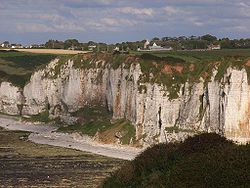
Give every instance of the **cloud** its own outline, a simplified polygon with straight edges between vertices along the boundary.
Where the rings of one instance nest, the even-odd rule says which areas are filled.
[[[22,32],[37,32],[41,33],[46,32],[54,32],[56,31],[52,28],[47,26],[48,25],[40,24],[17,24],[17,28],[16,26],[17,31]]]
[[[87,28],[88,27],[92,29],[93,30],[101,31],[103,32],[107,31],[111,31],[115,32],[123,30],[129,27],[134,27],[137,23],[136,21],[127,19],[117,18],[105,17],[107,18],[102,18],[99,20],[94,21],[90,21],[86,23],[85,23]]]
[[[171,15],[172,15],[182,12],[177,8],[169,6],[167,6],[163,8],[164,13],[170,16]]]
[[[24,32],[29,33],[46,33],[50,32],[54,33],[56,32],[60,33],[65,32],[73,32],[71,33],[83,32],[85,31],[84,27],[73,23],[65,23],[52,25],[38,24],[28,24],[24,23],[26,24],[17,24],[16,28],[17,30],[18,31],[24,33]]]
[[[117,5],[117,2],[114,0],[61,0],[61,4],[62,2],[64,6],[74,8],[102,8],[111,6],[116,5]]]
[[[27,37],[22,39],[29,41],[29,34],[37,34],[38,37],[43,36],[74,36],[84,40],[87,38],[97,39],[99,38],[111,41],[122,40],[150,38],[150,36],[175,36],[179,34],[184,35],[197,35],[205,33],[216,33],[223,35],[235,36],[238,31],[243,35],[247,36],[250,29],[250,5],[249,0],[187,0],[142,0],[128,0],[124,1],[106,0],[20,0],[1,0],[0,7],[0,21],[1,25],[0,30],[0,40],[6,40],[2,36],[14,36],[21,39],[20,35],[27,34]]]
[[[76,23],[63,23],[61,24],[57,24],[54,26],[53,26],[55,31],[60,32],[70,32],[75,33],[84,32],[85,30],[84,26],[80,25]]]
[[[151,8],[142,8],[126,7],[122,7],[124,8],[119,8],[118,11],[122,13],[129,14],[139,15],[148,16],[152,16],[154,14],[154,10]]]
[[[238,5],[245,8],[250,8],[250,5],[245,2],[240,2]]]

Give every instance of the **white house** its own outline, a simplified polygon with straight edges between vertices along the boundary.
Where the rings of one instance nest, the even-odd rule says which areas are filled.
[[[120,51],[119,47],[115,47],[113,51],[118,51],[119,52]]]
[[[144,49],[148,49],[147,48],[150,43],[147,39],[146,42],[144,44]]]
[[[144,47],[142,50],[139,46],[137,50],[138,51],[146,51],[144,52],[149,51],[170,51],[174,49],[171,47],[166,47],[168,48],[160,46],[159,46],[154,42],[152,46],[149,46],[150,43],[147,39],[145,43],[144,42]]]
[[[22,48],[24,47],[20,44],[11,44],[11,48],[13,49],[18,48]]]
[[[92,51],[98,46],[94,45],[89,45],[88,48],[89,51]]]
[[[149,46],[149,49],[152,51],[169,51],[174,49],[171,47],[165,48],[161,46],[159,46],[155,43],[154,42],[152,46]]]
[[[160,46],[159,46],[155,43],[154,42],[152,46],[149,46],[149,49],[152,50],[159,50],[164,48]]]
[[[220,45],[216,45],[212,44],[208,46],[208,49],[211,50],[220,50],[221,48],[221,46]]]

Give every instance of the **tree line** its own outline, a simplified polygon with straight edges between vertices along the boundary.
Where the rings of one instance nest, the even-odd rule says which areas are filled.
[[[221,45],[221,48],[226,49],[249,48],[250,48],[250,38],[242,39],[216,38],[218,37],[208,34],[201,36],[193,36],[185,37],[187,36],[173,37],[161,37],[163,38],[154,37],[150,42],[150,46],[154,43],[161,46],[166,47],[171,47],[175,50],[184,50],[201,49],[205,49],[211,44],[217,45]],[[54,40],[51,39],[45,43],[45,48],[60,49],[84,50],[103,51],[112,51],[115,47],[119,47],[121,51],[122,50],[137,50],[139,46],[142,48],[146,40],[130,42],[130,41],[113,44],[100,43],[91,41],[84,43],[79,42],[77,39],[69,39],[64,41]]]

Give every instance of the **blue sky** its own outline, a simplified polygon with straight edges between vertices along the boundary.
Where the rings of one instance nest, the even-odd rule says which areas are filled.
[[[19,42],[24,44],[39,43],[43,43],[50,39],[64,40],[70,38],[76,38],[82,42],[86,42],[90,40],[101,42],[113,43],[123,41],[133,41],[137,40],[150,39],[156,36],[160,37],[169,36],[181,36],[202,35],[207,33],[215,35],[219,37],[242,38],[248,38],[250,29],[250,0],[0,0],[0,41],[8,40],[11,42]]]

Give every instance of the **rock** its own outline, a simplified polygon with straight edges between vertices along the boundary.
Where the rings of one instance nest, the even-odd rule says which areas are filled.
[[[49,109],[50,116],[59,117],[71,125],[77,120],[68,116],[69,112],[73,112],[87,105],[99,105],[106,106],[113,114],[113,120],[118,119],[125,118],[135,125],[137,139],[145,135],[143,144],[150,145],[159,142],[164,142],[172,140],[181,140],[186,137],[187,133],[167,133],[165,128],[172,127],[177,127],[181,130],[192,130],[195,132],[203,131],[220,133],[233,140],[241,140],[250,139],[249,111],[250,95],[246,69],[240,69],[228,68],[224,76],[221,80],[216,80],[215,76],[217,72],[215,68],[213,74],[209,82],[205,83],[201,78],[199,82],[194,82],[192,85],[188,82],[181,85],[176,99],[169,98],[165,86],[154,83],[140,83],[139,79],[142,74],[141,69],[139,64],[133,64],[127,69],[123,65],[116,69],[103,65],[98,68],[75,68],[71,60],[64,64],[57,75],[53,71],[59,60],[54,60],[43,70],[39,70],[32,75],[30,81],[24,88],[22,93],[20,89],[6,82],[2,82],[0,88],[0,111],[5,113],[12,114],[34,115]],[[146,88],[140,92],[139,87],[143,85]],[[120,138],[119,134],[116,138]]]
[[[23,99],[22,90],[8,82],[2,82],[0,85],[0,110],[3,114],[4,113],[12,115],[20,115],[20,110],[22,110],[22,105]]]

